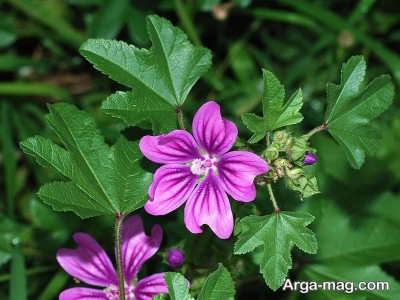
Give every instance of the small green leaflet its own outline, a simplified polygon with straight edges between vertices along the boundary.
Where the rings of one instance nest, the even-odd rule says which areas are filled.
[[[221,264],[219,264],[217,270],[216,270],[208,276],[196,300],[218,300],[222,299],[227,300],[233,300],[235,295],[235,290],[234,283],[230,274],[226,268]],[[189,290],[189,283],[181,274],[177,273],[166,273],[165,278],[169,289],[169,293],[171,300],[194,300],[194,298],[190,295]]]
[[[169,291],[169,295],[171,300],[194,300],[194,298],[190,295],[189,290],[190,285],[186,278],[182,275],[178,273],[168,272],[169,273],[165,273],[165,279],[167,283]]]
[[[176,107],[182,106],[195,82],[207,71],[211,64],[211,53],[207,48],[193,46],[189,41],[186,35],[178,28],[173,26],[168,20],[152,15],[147,18],[147,28],[152,45],[151,49],[140,49],[121,41],[98,39],[90,39],[81,46],[80,53],[99,70],[114,80],[134,90],[130,93],[120,93],[112,95],[103,103],[103,109],[112,116],[120,118],[131,127],[146,119],[152,122],[154,130],[167,131],[171,129],[171,119]],[[175,114],[172,120],[176,120]],[[164,121],[170,122],[164,125]]]
[[[220,263],[217,270],[212,273],[208,276],[206,281],[201,290],[197,300],[218,300],[222,299],[227,300],[233,300],[235,295],[235,290],[234,283],[230,274],[226,268]]]
[[[301,89],[297,90],[285,103],[285,92],[284,87],[273,73],[263,69],[264,87],[264,91],[262,101],[263,117],[260,117],[252,113],[247,113],[243,114],[242,119],[243,122],[246,126],[253,134],[249,141],[251,143],[256,143],[264,137],[267,131],[272,131],[285,126],[297,124],[303,120],[303,115],[299,112],[303,104],[303,98]]]
[[[139,163],[141,156],[137,143],[132,143],[121,137],[112,147],[106,144],[93,119],[86,112],[78,110],[74,105],[60,103],[49,106],[50,113],[47,117],[47,121],[63,144],[65,149],[48,139],[39,136],[33,137],[21,142],[21,147],[24,152],[34,157],[39,164],[53,169],[68,180],[48,183],[41,187],[38,194],[41,199],[58,211],[72,211],[83,218],[101,215],[120,213],[129,213],[143,206],[146,199],[147,189],[151,180],[151,174],[142,169]]]
[[[392,103],[394,92],[394,88],[390,76],[384,75],[377,77],[366,86],[364,82],[366,67],[365,59],[361,56],[354,56],[343,65],[341,75],[341,81],[339,85],[329,84],[327,88],[327,96],[328,106],[325,119],[328,126],[328,130],[333,137],[343,148],[350,165],[354,168],[359,169],[365,161],[366,153],[373,154],[378,145],[379,133],[368,124],[374,119],[383,113]]]
[[[304,212],[280,212],[265,216],[249,216],[240,220],[238,224],[238,239],[233,250],[235,254],[244,254],[253,251],[258,247],[263,246],[263,257],[260,266],[260,272],[262,273],[267,284],[271,289],[276,290],[282,285],[292,264],[291,251],[294,245],[306,253],[315,254],[317,251],[317,241],[314,233],[306,227],[315,220],[312,215]]]

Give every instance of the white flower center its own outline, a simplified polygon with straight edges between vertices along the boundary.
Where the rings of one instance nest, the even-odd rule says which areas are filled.
[[[103,290],[108,300],[119,300],[119,287],[115,285],[110,285],[105,289]],[[125,287],[125,299],[128,300],[135,300],[134,288],[135,287],[130,285]]]
[[[191,162],[190,163],[190,169],[193,174],[199,176],[206,176],[211,169],[215,174],[217,171],[217,165],[218,159],[215,157],[211,157],[207,154],[201,158],[195,159]]]

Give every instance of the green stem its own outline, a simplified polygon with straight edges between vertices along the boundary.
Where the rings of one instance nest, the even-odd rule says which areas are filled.
[[[178,107],[176,110],[178,122],[180,129],[181,129],[185,130],[184,119],[183,113],[181,108]]]
[[[200,46],[201,42],[199,37],[190,14],[189,13],[182,0],[174,0],[174,5],[179,19],[182,24],[182,25],[189,37],[195,45]]]
[[[267,184],[267,186],[271,202],[272,202],[275,212],[280,212],[280,209],[278,205],[275,197],[273,192],[271,184]]]
[[[117,214],[116,218],[115,227],[115,236],[116,258],[117,268],[119,287],[119,299],[121,300],[125,300],[125,283],[123,267],[121,243],[122,223],[123,225],[124,215],[122,214]]]
[[[328,129],[328,128],[327,124],[324,123],[322,124],[321,125],[316,127],[310,131],[310,132],[306,134],[307,138],[308,139],[312,137],[313,135],[317,133]]]

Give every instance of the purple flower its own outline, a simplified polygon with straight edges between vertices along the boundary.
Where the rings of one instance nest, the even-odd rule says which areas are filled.
[[[227,193],[237,201],[246,202],[254,201],[256,194],[256,189],[253,183],[255,176],[266,173],[269,168],[267,163],[257,155],[246,151],[233,151],[229,152],[236,140],[238,132],[237,128],[233,122],[222,118],[219,105],[213,101],[208,101],[198,110],[193,120],[193,136],[185,130],[175,130],[167,134],[158,136],[144,136],[140,142],[140,148],[143,154],[150,160],[157,163],[164,164],[155,173],[154,179],[149,189],[149,199],[145,206],[145,210],[152,215],[164,215],[175,210],[186,202],[184,213],[184,218],[186,226],[191,232],[197,234],[202,232],[201,226],[206,223],[220,239],[226,239],[231,236],[233,229],[233,217]]]
[[[310,152],[311,153],[307,153],[304,157],[304,162],[303,160],[304,165],[312,165],[316,163],[318,159],[317,159],[316,155]]]
[[[117,275],[110,259],[101,246],[90,235],[83,233],[76,233],[73,238],[78,245],[78,249],[62,249],[58,251],[57,256],[58,262],[67,273],[81,281],[91,285],[101,287],[104,289],[98,289],[78,287],[65,290],[59,296],[59,300],[79,300],[83,299],[104,300],[118,300],[119,296]],[[162,229],[159,225],[155,225],[152,229],[151,236],[147,236],[144,231],[142,220],[139,216],[135,215],[130,217],[124,222],[122,230],[122,249],[123,267],[125,279],[126,300],[150,300],[156,295],[169,292],[162,272],[149,276],[137,281],[137,276],[139,271],[143,264],[157,252],[160,246],[163,234]]]
[[[176,249],[171,249],[168,251],[167,258],[168,263],[170,267],[175,268],[175,269],[180,267],[183,265],[185,257],[184,256],[183,252],[179,249],[175,248]]]

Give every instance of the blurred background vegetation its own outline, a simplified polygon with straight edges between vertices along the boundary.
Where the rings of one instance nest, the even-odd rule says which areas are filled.
[[[112,142],[121,130],[132,139],[138,139],[144,131],[138,128],[125,129],[118,121],[104,115],[99,109],[102,101],[111,93],[122,88],[92,68],[78,53],[79,46],[89,37],[120,39],[140,47],[150,47],[144,17],[153,13],[168,18],[187,33],[192,42],[210,48],[213,53],[213,67],[195,87],[183,109],[188,120],[199,105],[211,97],[221,103],[225,115],[236,121],[244,138],[250,136],[239,119],[242,113],[259,110],[262,85],[261,68],[269,69],[277,75],[290,93],[301,86],[305,95],[303,128],[295,129],[304,132],[322,123],[325,106],[325,87],[327,82],[338,82],[340,66],[350,55],[361,54],[367,58],[370,79],[381,73],[390,73],[396,85],[395,103],[379,121],[383,139],[376,157],[369,158],[360,171],[351,170],[340,148],[325,132],[313,138],[312,143],[319,150],[318,177],[323,195],[309,199],[306,205],[318,217],[314,227],[322,244],[325,240],[319,205],[325,203],[333,203],[344,219],[356,228],[373,214],[386,219],[394,227],[400,227],[400,154],[400,108],[397,100],[400,77],[400,6],[398,0],[296,0],[264,1],[238,0],[228,2],[216,0],[131,1],[127,0],[0,0],[0,261],[0,299],[20,300],[29,299],[57,299],[60,290],[75,283],[56,265],[55,254],[60,247],[72,246],[71,235],[78,230],[90,232],[112,253],[112,219],[104,218],[83,221],[71,214],[54,212],[34,197],[38,187],[56,175],[39,167],[21,153],[17,142],[35,134],[52,135],[44,124],[46,104],[61,101],[71,102],[93,114],[105,136]],[[209,233],[191,238],[182,226],[182,211],[163,218],[146,218],[148,224],[160,221],[167,231],[162,250],[147,268],[167,271],[164,254],[169,247],[178,245],[186,249],[187,259],[182,271],[192,281],[195,292],[202,280],[221,261],[229,265],[237,283],[238,299],[343,299],[325,298],[318,294],[305,296],[296,293],[280,292],[273,294],[265,285],[250,257],[232,257],[232,241],[220,242]],[[304,266],[314,259],[296,252],[291,278],[299,278],[310,273]],[[256,207],[265,214],[271,211],[268,197],[261,191],[255,205],[235,207],[237,216]],[[281,206],[288,211],[299,206],[298,198],[281,185],[278,195]],[[384,271],[394,277],[400,278],[400,264],[391,262],[382,265]],[[341,233],[330,230],[328,239],[336,241]],[[334,217],[329,225],[335,227]],[[387,237],[398,240],[399,236]]]

